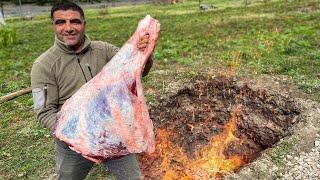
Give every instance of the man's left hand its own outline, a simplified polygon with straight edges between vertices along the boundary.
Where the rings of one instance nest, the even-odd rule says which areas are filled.
[[[149,43],[149,34],[145,34],[145,35],[141,37],[137,45],[138,50],[140,51],[144,51],[148,45]]]

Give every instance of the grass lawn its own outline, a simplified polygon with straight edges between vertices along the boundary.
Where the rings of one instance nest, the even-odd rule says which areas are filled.
[[[198,1],[185,0],[185,2],[173,5],[155,5],[151,4],[119,7],[104,9],[91,9],[86,11],[87,21],[87,33],[92,40],[102,40],[121,46],[133,33],[139,20],[148,14],[159,20],[161,24],[161,30],[154,54],[155,64],[148,77],[144,78],[145,88],[159,91],[161,87],[161,82],[167,82],[177,77],[186,78],[208,68],[216,68],[230,70],[237,75],[257,75],[261,74],[284,75],[292,79],[294,83],[307,93],[315,100],[320,101],[320,3],[316,0],[248,0],[249,4],[245,6],[244,1],[234,0],[205,0],[206,3],[213,4],[219,8],[204,12],[199,12]],[[0,113],[0,179],[43,179],[54,173],[54,147],[48,131],[39,126],[35,117],[31,95],[26,95],[12,101],[1,104]],[[54,34],[48,14],[36,16],[30,21],[11,19],[7,21],[8,26],[16,30],[18,39],[18,43],[5,47],[0,47],[0,96],[30,86],[30,71],[34,60],[53,44]],[[87,179],[96,179],[101,177],[101,169],[95,168]],[[146,95],[149,101],[153,100],[151,91],[147,91]],[[160,71],[169,72],[168,75],[159,77]]]

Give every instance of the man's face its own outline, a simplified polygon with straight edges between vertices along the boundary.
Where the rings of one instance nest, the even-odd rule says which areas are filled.
[[[82,46],[84,41],[85,26],[85,22],[81,17],[80,13],[78,11],[70,10],[65,10],[67,11],[62,10],[58,10],[54,12],[53,17],[53,23],[55,31],[57,38],[65,43],[69,46],[73,47],[76,51],[80,49]]]

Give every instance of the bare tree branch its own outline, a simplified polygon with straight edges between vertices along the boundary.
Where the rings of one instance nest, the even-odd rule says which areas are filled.
[[[32,90],[30,86],[29,88],[27,88],[14,92],[4,96],[0,97],[0,104],[16,98],[25,94],[27,94],[31,92]]]

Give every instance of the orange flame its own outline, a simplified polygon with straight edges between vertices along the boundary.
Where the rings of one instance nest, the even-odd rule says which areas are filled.
[[[164,173],[163,180],[181,179],[187,180],[196,179],[208,179],[212,178],[219,179],[221,175],[229,172],[233,172],[239,168],[246,163],[243,156],[239,155],[231,155],[227,156],[223,153],[230,145],[232,143],[241,143],[240,139],[234,136],[233,134],[237,127],[236,124],[237,114],[238,110],[234,111],[230,120],[225,126],[222,132],[216,136],[212,137],[207,146],[206,146],[196,153],[194,159],[188,157],[184,151],[183,148],[175,146],[169,139],[169,136],[173,136],[173,132],[169,132],[164,129],[157,129],[157,144],[156,146],[157,156],[160,156],[162,160],[160,167],[161,171]]]
[[[227,157],[224,154],[224,152],[229,146],[232,142],[237,142],[241,143],[240,139],[234,136],[233,134],[237,127],[236,123],[237,115],[237,110],[232,113],[232,117],[226,125],[221,133],[211,138],[211,139],[207,146],[202,149],[197,155],[196,161],[190,165],[192,169],[196,169],[196,172],[200,172],[198,176],[201,176],[198,178],[197,177],[197,174],[191,176],[197,179],[207,178],[213,178],[213,177],[217,178],[223,174],[230,172],[233,172],[242,166],[245,162],[244,157],[238,155],[234,155]]]

